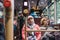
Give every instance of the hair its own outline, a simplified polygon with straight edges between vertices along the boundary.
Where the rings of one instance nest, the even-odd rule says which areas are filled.
[[[41,25],[44,25],[44,21],[42,17],[41,21]]]
[[[41,19],[41,25],[44,25],[44,21],[47,19],[45,17]]]

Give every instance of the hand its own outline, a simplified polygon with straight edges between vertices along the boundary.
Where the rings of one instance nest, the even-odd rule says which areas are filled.
[[[32,32],[27,32],[30,34],[32,34]]]
[[[16,39],[16,36],[13,38]]]

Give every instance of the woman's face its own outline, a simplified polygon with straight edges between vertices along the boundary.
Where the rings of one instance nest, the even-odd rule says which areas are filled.
[[[29,24],[35,23],[34,22],[34,18],[30,18],[27,20]]]
[[[44,20],[44,25],[48,26],[47,25],[49,24],[49,20],[47,19]]]

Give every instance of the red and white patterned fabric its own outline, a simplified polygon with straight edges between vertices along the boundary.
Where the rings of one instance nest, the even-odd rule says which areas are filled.
[[[36,37],[36,40],[40,40],[41,36],[41,32],[34,32]],[[25,24],[22,29],[22,40],[25,40]],[[40,30],[40,28],[36,23],[33,29],[34,30]],[[28,27],[26,27],[26,30],[32,30]],[[26,31],[26,36],[28,36],[28,33]]]

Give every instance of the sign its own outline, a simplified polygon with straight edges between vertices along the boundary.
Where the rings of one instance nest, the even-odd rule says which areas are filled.
[[[5,1],[4,4],[5,7],[10,7],[11,6],[11,2],[9,1]]]
[[[27,6],[27,2],[24,2],[24,6]]]

